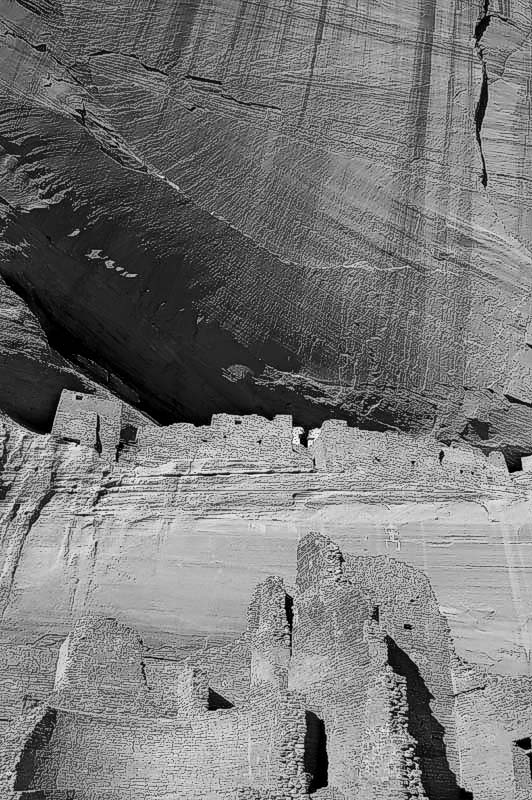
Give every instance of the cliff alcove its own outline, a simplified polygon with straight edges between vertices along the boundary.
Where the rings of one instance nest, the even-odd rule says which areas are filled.
[[[48,431],[61,389],[99,385],[163,422],[207,422],[213,413],[290,413],[298,424],[314,428],[330,417],[343,418],[360,427],[436,432],[443,439],[476,439],[475,428],[486,428],[487,446],[512,448],[518,455],[531,452],[532,359],[527,341],[531,268],[529,245],[530,199],[523,170],[528,162],[520,134],[527,126],[529,5],[524,0],[460,3],[450,0],[253,5],[236,1],[140,4],[130,13],[129,1],[90,3],[4,0],[0,5],[2,33],[1,192],[0,315],[1,408],[28,425]]]

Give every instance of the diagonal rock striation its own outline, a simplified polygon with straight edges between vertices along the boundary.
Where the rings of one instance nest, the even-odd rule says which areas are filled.
[[[164,423],[186,420],[205,424],[213,413],[292,413],[297,423],[311,428],[334,416],[367,428],[438,432],[442,439],[468,438],[467,408],[476,407],[489,438],[517,456],[531,452],[529,437],[532,396],[523,382],[514,388],[529,319],[530,250],[528,238],[527,149],[519,144],[520,131],[526,130],[526,45],[531,13],[524,2],[467,4],[450,0],[365,5],[333,2],[256,9],[234,2],[207,8],[204,2],[128,10],[124,4],[35,3],[0,3],[2,38],[2,245],[0,273],[42,329],[25,347],[32,353],[18,382],[41,382],[41,407],[28,407],[20,388],[0,396],[3,409],[31,425],[49,429],[60,389],[56,362],[68,363],[76,382],[96,381]],[[19,356],[4,342],[6,385],[13,385],[21,369]],[[505,400],[509,384],[524,402],[522,409]],[[57,355],[40,366],[38,352],[50,348]]]

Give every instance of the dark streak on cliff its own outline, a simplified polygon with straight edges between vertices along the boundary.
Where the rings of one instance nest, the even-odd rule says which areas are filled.
[[[308,78],[306,86],[305,93],[299,120],[299,126],[303,122],[306,112],[314,75],[315,66],[319,49],[323,38],[323,33],[327,15],[328,0],[321,0],[320,10],[314,38],[313,51]]]
[[[489,98],[488,81],[488,74],[481,44],[481,40],[489,25],[492,17],[489,13],[490,0],[484,0],[482,6],[481,13],[477,21],[474,32],[475,44],[475,48],[482,67],[482,80],[480,94],[475,110],[475,125],[476,137],[480,153],[482,165],[482,171],[481,180],[482,184],[486,189],[488,182],[488,178],[487,167],[483,150],[482,137],[481,133]]]

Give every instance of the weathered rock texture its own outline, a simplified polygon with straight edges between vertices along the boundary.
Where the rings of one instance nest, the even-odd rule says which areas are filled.
[[[131,2],[127,0],[1,0],[0,166],[2,179],[0,275],[40,319],[42,328],[23,304],[19,313],[30,321],[28,330],[9,315],[14,301],[2,286],[0,313],[11,320],[0,336],[3,375],[0,406],[30,424],[47,427],[61,388],[79,389],[89,376],[166,422],[182,419],[207,422],[213,412],[292,413],[301,425],[318,425],[326,417],[344,417],[359,425],[437,431],[444,440],[461,436],[515,453],[532,452],[532,358],[527,337],[531,283],[529,162],[531,10],[526,0],[404,0],[247,3],[243,0]]]
[[[231,646],[198,650],[185,663],[152,655],[132,629],[111,619],[83,619],[78,622],[59,650],[54,687],[43,703],[22,713],[8,728],[0,756],[0,785],[4,799],[14,800],[38,796],[44,800],[124,800],[134,795],[172,800],[286,800],[313,797],[334,800],[457,800],[465,798],[520,800],[532,792],[529,749],[532,726],[532,677],[494,678],[456,658],[446,621],[425,575],[391,557],[345,556],[331,540],[314,532],[301,540],[298,550],[296,587],[288,592],[281,578],[269,578],[254,591],[245,633]]]

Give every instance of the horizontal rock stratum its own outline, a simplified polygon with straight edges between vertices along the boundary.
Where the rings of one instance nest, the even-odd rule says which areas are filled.
[[[124,0],[0,0],[1,63],[0,106],[1,239],[0,244],[0,407],[23,422],[48,431],[61,388],[86,389],[97,383],[163,421],[207,422],[213,412],[291,414],[300,425],[313,426],[332,416],[363,426],[435,432],[445,441],[461,437],[514,454],[532,452],[532,358],[527,339],[532,278],[529,128],[531,9],[526,0],[436,0],[248,3],[243,0],[135,3]]]

